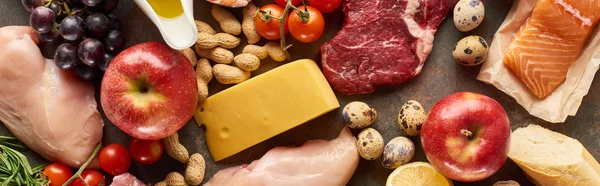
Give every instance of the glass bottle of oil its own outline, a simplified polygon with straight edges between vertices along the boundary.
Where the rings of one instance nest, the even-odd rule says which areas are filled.
[[[183,14],[184,12],[181,2],[182,1],[176,0],[147,0],[147,1],[155,12],[156,12],[156,14],[164,18],[174,18],[179,16]]]

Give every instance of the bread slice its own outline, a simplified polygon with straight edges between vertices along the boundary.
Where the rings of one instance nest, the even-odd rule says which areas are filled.
[[[568,137],[562,134],[554,132],[540,126],[532,124],[524,128],[520,128],[514,131],[511,136],[511,142],[509,156],[527,175],[534,184],[546,186],[591,185],[600,186],[600,165],[579,141]]]

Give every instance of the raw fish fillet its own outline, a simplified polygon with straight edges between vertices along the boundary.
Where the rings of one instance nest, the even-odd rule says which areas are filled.
[[[206,0],[212,3],[228,7],[233,7],[235,8],[240,7],[244,7],[252,0]]]
[[[342,186],[347,184],[354,172],[359,162],[359,155],[356,146],[356,140],[348,128],[344,128],[341,132],[338,138],[331,141],[319,140],[310,140],[300,147],[276,147],[267,152],[261,159],[254,161],[249,165],[245,165],[227,168],[216,173],[204,186],[228,186],[233,185],[256,186],[315,186],[319,185],[328,186]]]
[[[531,15],[515,35],[504,56],[504,63],[531,91],[535,95],[540,98],[544,98],[547,96],[565,80],[568,71],[570,67],[579,57],[591,33],[596,26],[600,17],[600,0],[538,0],[536,5]]]
[[[61,70],[55,66],[54,62],[43,57],[37,45],[37,35],[30,27],[20,27],[10,26],[0,28],[0,86],[0,121],[21,141],[34,151],[51,161],[60,162],[72,167],[78,167],[87,160],[98,143],[101,142],[103,122],[99,113],[96,109],[97,105],[94,96],[94,88],[92,84],[81,80],[71,72]]]

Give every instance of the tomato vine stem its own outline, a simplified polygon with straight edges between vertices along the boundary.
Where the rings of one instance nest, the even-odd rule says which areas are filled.
[[[84,164],[81,165],[81,166],[75,174],[68,180],[63,185],[63,186],[67,186],[76,179],[79,178],[87,185],[83,179],[81,175],[81,174],[85,169],[91,162],[96,156],[100,149],[101,149],[102,145],[103,144],[99,143],[94,150],[91,155]]]

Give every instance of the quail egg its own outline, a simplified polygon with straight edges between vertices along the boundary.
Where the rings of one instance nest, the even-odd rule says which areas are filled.
[[[405,137],[396,137],[386,144],[381,159],[382,167],[390,169],[394,169],[404,164],[409,162],[413,157],[415,153],[415,147],[413,142],[409,139]]]
[[[373,123],[377,119],[377,114],[376,110],[365,103],[356,101],[350,103],[345,106],[342,112],[342,116],[344,121],[346,125],[353,129],[361,129],[367,127]]]
[[[356,143],[359,154],[361,157],[367,160],[374,160],[380,157],[383,151],[384,147],[384,142],[383,138],[379,132],[372,128],[367,128],[365,129],[364,129],[359,133],[357,138],[358,138]]]
[[[474,36],[468,36],[460,40],[455,47],[452,54],[456,62],[462,65],[469,66],[474,66],[482,64],[486,60],[489,50],[488,44],[482,37],[473,35]]]
[[[423,123],[426,118],[426,114],[425,110],[420,103],[414,100],[410,100],[403,105],[398,115],[398,123],[400,128],[404,133],[408,135],[413,136],[419,135],[421,127]]]
[[[485,10],[482,0],[460,0],[456,5],[454,9],[454,15],[453,19],[456,27],[459,31],[466,32],[470,31],[474,29],[480,25],[484,18],[485,14]]]

